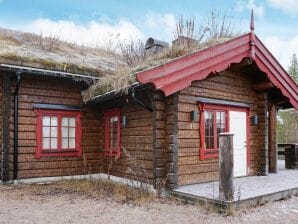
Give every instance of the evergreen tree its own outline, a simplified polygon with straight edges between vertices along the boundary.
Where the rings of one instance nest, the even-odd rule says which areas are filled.
[[[292,58],[291,59],[291,63],[288,70],[289,75],[297,82],[298,82],[298,62],[296,54],[293,54]]]
[[[278,116],[277,133],[278,131],[278,142],[281,143],[298,143],[298,111],[294,109],[289,109],[287,110],[283,110],[279,111]],[[292,58],[291,59],[291,63],[288,70],[289,75],[297,82],[298,82],[298,62],[296,54],[293,54]]]

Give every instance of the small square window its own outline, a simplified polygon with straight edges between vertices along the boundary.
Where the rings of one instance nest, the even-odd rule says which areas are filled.
[[[38,109],[37,112],[38,117],[37,120],[37,144],[36,157],[47,156],[81,156],[82,153],[80,144],[81,140],[81,120],[79,111],[71,111],[49,110]]]

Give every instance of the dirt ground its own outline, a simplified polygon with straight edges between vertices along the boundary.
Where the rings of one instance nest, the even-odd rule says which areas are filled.
[[[32,224],[37,223],[41,224],[84,223],[106,223],[110,224],[119,223],[133,223],[137,224],[146,223],[169,223],[173,224],[180,223],[260,223],[264,224],[285,223],[293,224],[298,223],[298,197],[293,197],[289,199],[276,202],[238,212],[233,216],[227,217],[211,211],[208,208],[197,205],[184,204],[175,200],[165,199],[157,199],[151,196],[149,200],[140,200],[137,202],[128,202],[124,200],[115,198],[115,193],[107,194],[93,194],[94,188],[91,192],[84,190],[73,188],[76,185],[72,183],[63,184],[59,183],[53,183],[46,185],[21,185],[17,186],[7,185],[0,185],[0,223],[11,224]]]

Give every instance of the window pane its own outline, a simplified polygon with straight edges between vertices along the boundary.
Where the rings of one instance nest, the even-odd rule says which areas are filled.
[[[220,123],[221,119],[221,112],[216,112],[216,122],[217,124]]]
[[[224,121],[225,124],[225,112],[221,112],[221,120]]]
[[[50,126],[50,117],[48,116],[43,116],[42,120],[44,120],[42,122],[43,126]]]
[[[206,149],[214,149],[214,137],[209,137],[209,148]]]
[[[110,134],[109,132],[110,136],[109,135],[110,143],[109,141],[110,145],[111,150],[112,149],[116,149],[117,147],[117,140],[118,142],[117,135],[118,119],[118,117],[116,116],[110,118]]]
[[[57,145],[57,138],[51,138],[51,149],[57,149],[58,148]]]
[[[111,117],[110,121],[111,119],[111,122],[117,122],[118,121],[118,117],[116,116],[112,116],[114,117]]]
[[[205,121],[204,120],[205,126],[205,145],[206,149],[213,149],[214,147],[214,112],[209,111],[205,111],[204,113],[204,117]]]
[[[62,127],[62,137],[68,137],[68,127]]]
[[[76,121],[75,123],[75,118],[74,117],[70,117],[69,120],[69,126],[73,127],[77,126],[75,125]]]
[[[75,128],[69,128],[69,137],[70,137],[74,138],[75,136]]]
[[[221,133],[225,132],[225,112],[216,112],[216,118],[217,116],[216,125],[216,131],[217,137],[216,135],[217,143],[217,149],[219,146],[219,133]]]
[[[50,149],[50,138],[43,138],[42,145],[42,149]]]
[[[70,138],[69,141],[69,148],[74,149],[75,147],[75,139],[74,138]]]
[[[51,127],[51,137],[58,137],[57,128],[58,127]]]
[[[51,126],[57,126],[58,124],[58,118],[56,116],[52,116],[51,119]]]
[[[50,137],[50,127],[43,127],[42,133],[42,137]]]
[[[68,118],[66,117],[62,117],[62,126],[68,126]]]
[[[67,149],[68,147],[68,138],[62,138],[62,149]]]

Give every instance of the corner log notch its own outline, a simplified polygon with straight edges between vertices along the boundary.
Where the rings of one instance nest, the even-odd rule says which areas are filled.
[[[3,108],[2,115],[2,122],[3,126],[2,131],[2,141],[3,145],[2,146],[2,150],[1,173],[1,180],[6,183],[9,179],[9,155],[10,141],[10,137],[9,132],[10,132],[9,128],[10,124],[10,100],[11,102],[10,96],[10,92],[11,84],[10,75],[7,73],[3,73],[3,105],[2,110]]]

